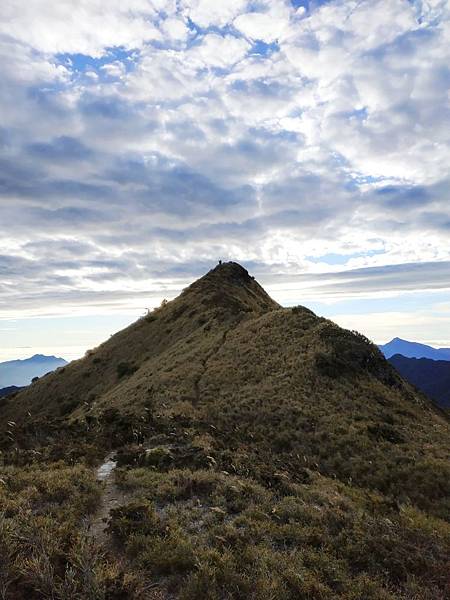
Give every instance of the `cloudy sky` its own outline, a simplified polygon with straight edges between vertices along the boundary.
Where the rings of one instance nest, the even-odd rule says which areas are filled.
[[[72,359],[180,289],[213,266],[219,258],[239,260],[284,305],[303,303],[347,327],[359,329],[379,343],[396,336],[450,347],[450,4],[448,0],[226,0],[1,0],[0,11],[0,361],[37,352],[58,353]]]

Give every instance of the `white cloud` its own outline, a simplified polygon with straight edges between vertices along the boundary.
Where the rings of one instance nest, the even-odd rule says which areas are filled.
[[[249,3],[248,0],[228,0],[225,2],[220,2],[216,0],[181,0],[182,9],[184,14],[200,27],[206,28],[212,26],[222,27],[232,22],[236,16],[244,11]]]
[[[304,16],[305,10],[302,6],[298,11],[294,9],[291,2],[280,0],[273,2],[266,0],[250,7],[254,10],[238,15],[233,22],[234,27],[249,39],[262,41],[269,44],[278,41],[282,41],[294,34],[298,31],[300,19]]]
[[[419,340],[423,343],[439,346],[445,346],[450,339],[450,312],[443,315],[436,314],[432,305],[425,311],[397,311],[367,312],[363,314],[332,314],[330,318],[341,326],[345,328],[362,332],[371,339],[380,344],[385,343],[397,337],[414,341]]]
[[[291,278],[299,272],[317,274],[414,262],[427,264],[449,260],[449,149],[450,145],[448,79],[449,50],[448,5],[437,2],[333,1],[308,12],[294,10],[288,1],[245,2],[114,0],[106,6],[101,0],[50,3],[7,0],[1,5],[0,53],[3,86],[0,90],[0,166],[1,174],[0,229],[3,251],[0,263],[8,283],[0,290],[0,303],[17,306],[14,289],[24,293],[24,309],[32,311],[40,296],[47,307],[80,302],[112,311],[144,293],[146,285],[164,275],[168,281],[181,271],[184,283],[207,268],[218,256],[241,259],[265,273],[284,272]],[[325,298],[362,296],[350,279],[328,287],[320,280],[317,286]],[[382,293],[389,283],[370,272],[364,294]],[[81,247],[72,255],[63,241],[74,234]],[[423,276],[418,285],[430,290],[437,281]],[[112,292],[119,287],[130,292],[116,301]],[[61,52],[75,53],[62,65],[56,54]],[[301,289],[302,295],[317,284],[308,279]],[[411,279],[399,278],[399,286],[410,289]],[[254,40],[279,43],[270,49]],[[299,297],[299,288],[292,289],[288,298]]]
[[[186,41],[189,36],[189,29],[183,19],[176,17],[172,17],[164,20],[161,26],[163,32],[170,40],[174,40],[182,42]]]
[[[140,46],[146,41],[161,39],[159,31],[151,21],[156,15],[155,8],[146,0],[111,0],[106,4],[101,0],[79,0],[75,3],[69,0],[58,0],[58,2],[49,2],[45,0],[29,0],[25,3],[19,0],[3,0],[0,9],[0,33],[9,36],[42,52],[50,54],[61,53],[79,53],[95,56],[102,56],[106,47],[121,46],[132,48]]]
[[[450,58],[450,53],[445,26],[426,29],[416,19],[413,5],[398,1],[390,2],[359,2],[337,2],[327,4],[299,23],[298,30],[286,39],[282,47],[292,65],[314,82],[315,104],[301,116],[302,129],[311,144],[325,144],[348,160],[354,169],[370,176],[389,176],[417,182],[438,180],[447,169],[444,149],[449,143],[448,129],[441,127],[442,121],[449,109],[443,74]],[[440,18],[446,19],[443,11]]]
[[[200,44],[192,48],[187,54],[186,58],[201,66],[226,68],[233,65],[241,60],[246,54],[250,46],[246,41],[229,35],[225,36],[211,33],[204,36]]]
[[[247,37],[254,40],[263,40],[264,42],[271,43],[275,41],[279,38],[286,26],[286,24],[282,18],[278,18],[270,13],[247,13],[237,17],[234,21],[234,26],[243,34]]]
[[[119,61],[114,61],[116,62],[106,64],[102,67],[102,71],[103,71],[108,75],[111,77],[115,77],[118,78],[122,77],[125,73],[126,72],[125,67],[123,63]]]

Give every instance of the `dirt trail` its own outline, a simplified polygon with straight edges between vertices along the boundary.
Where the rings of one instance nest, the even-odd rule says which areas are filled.
[[[99,508],[89,521],[87,525],[87,535],[95,540],[99,544],[108,547],[109,551],[113,550],[109,541],[106,531],[111,510],[127,503],[129,496],[120,490],[114,482],[114,471],[117,465],[114,459],[115,452],[113,452],[105,457],[104,461],[96,471],[97,480],[103,483],[104,488]],[[146,587],[144,584],[142,595],[138,596],[144,600],[175,600],[173,595],[168,593],[161,585],[151,582]]]
[[[103,483],[104,488],[100,505],[96,512],[91,518],[88,524],[88,529],[87,534],[91,537],[95,538],[100,544],[106,542],[106,530],[110,513],[111,510],[125,504],[127,500],[127,496],[118,488],[114,482],[114,471],[117,464],[114,460],[114,453],[110,453],[104,460],[103,464],[97,469],[97,480]]]

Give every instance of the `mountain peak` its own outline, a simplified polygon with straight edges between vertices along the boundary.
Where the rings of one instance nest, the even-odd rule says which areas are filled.
[[[226,277],[236,277],[251,278],[248,272],[243,266],[236,262],[232,261],[224,262],[220,261],[219,264],[211,271],[216,271],[222,274]]]
[[[442,348],[437,348],[418,342],[414,342],[397,337],[395,337],[388,343],[378,346],[387,359],[397,354],[411,358],[426,358],[434,360],[450,360],[450,353],[448,349]]]
[[[233,261],[225,262],[220,261],[218,265],[212,269],[201,278],[201,280],[220,279],[224,284],[226,283],[234,285],[242,285],[254,280],[254,279],[243,266],[238,263]]]
[[[29,384],[34,377],[40,377],[44,375],[48,372],[68,363],[63,359],[53,356],[48,356],[40,354],[36,354],[28,358],[12,360],[0,363],[0,388],[15,386],[21,387]]]
[[[192,298],[203,306],[221,308],[233,313],[242,312],[252,312],[261,313],[279,308],[279,304],[275,302],[250,274],[246,269],[236,262],[231,261],[220,263],[186,289],[182,295],[183,299]]]

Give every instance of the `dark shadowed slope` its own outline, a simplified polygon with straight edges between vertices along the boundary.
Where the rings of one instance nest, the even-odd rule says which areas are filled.
[[[260,599],[431,600],[446,598],[448,578],[450,471],[449,424],[442,412],[404,381],[373,344],[360,335],[342,329],[302,307],[286,309],[277,305],[241,266],[231,262],[213,269],[179,296],[108,340],[89,354],[30,386],[0,407],[0,443],[5,466],[0,474],[0,509],[7,513],[3,547],[15,552],[9,571],[17,597],[36,598],[45,566],[48,585],[60,590],[70,584],[80,597],[90,597],[87,580],[106,590],[102,598]],[[115,484],[122,506],[111,505],[109,530],[99,539],[102,549],[86,545],[82,524],[108,512],[88,466],[112,452],[118,456]],[[40,539],[34,572],[24,577],[32,539]],[[96,570],[89,580],[82,575],[85,564]],[[73,583],[67,582],[68,573],[76,573]]]
[[[416,342],[412,342],[398,338],[395,338],[386,344],[378,346],[387,359],[396,354],[399,354],[411,358],[426,358],[434,360],[443,360],[450,361],[450,348],[434,348],[430,346]]]
[[[0,388],[11,386],[25,386],[29,384],[34,377],[40,377],[68,363],[64,359],[53,356],[46,356],[37,354],[27,359],[8,361],[0,363]]]
[[[408,358],[398,354],[391,357],[389,361],[405,379],[422,391],[442,408],[450,408],[450,362],[425,359]]]

